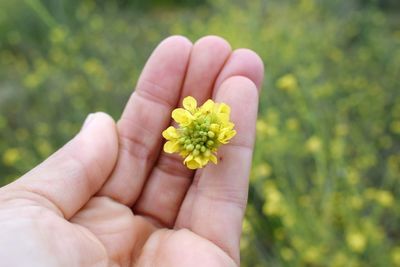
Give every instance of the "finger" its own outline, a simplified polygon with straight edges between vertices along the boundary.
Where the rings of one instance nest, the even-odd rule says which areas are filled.
[[[115,124],[111,117],[103,113],[95,113],[88,117],[83,128],[79,134],[62,148],[41,164],[18,180],[6,187],[5,190],[22,193],[24,197],[31,198],[36,201],[53,209],[68,219],[72,216],[99,190],[110,174],[115,164],[117,158],[118,144],[118,138]]]
[[[223,69],[220,73],[215,83],[213,93],[214,98],[221,84],[227,79],[236,75],[242,76],[252,80],[254,84],[258,84],[257,88],[260,90],[264,74],[264,66],[262,61],[260,57],[254,52],[248,49],[238,49],[231,53],[229,58],[225,64]],[[186,195],[179,213],[177,221],[186,222],[190,219],[191,209],[193,205],[194,197],[196,195],[190,192],[193,191],[193,187],[191,187]],[[200,177],[199,172],[198,176],[196,177]]]
[[[256,86],[250,79],[240,76],[234,76],[226,80],[217,91],[215,101],[229,104],[232,110],[231,118],[234,123],[237,134],[230,143],[220,148],[218,152],[219,163],[216,165],[210,164],[196,177],[181,208],[177,223],[178,228],[185,227],[215,243],[229,254],[239,264],[239,244],[242,220],[247,201],[248,179],[251,164],[253,144],[255,137],[255,124],[257,115],[258,95]]]
[[[190,64],[184,84],[180,100],[187,96],[193,96],[201,104],[211,97],[212,90],[215,82],[221,70],[231,53],[231,48],[228,42],[222,38],[217,36],[207,36],[198,40],[195,44],[193,48],[190,60]]]
[[[161,132],[170,124],[170,113],[177,103],[186,72],[192,45],[185,37],[173,36],[163,41],[154,51],[146,64],[140,77],[135,91],[126,106],[118,125],[120,147],[117,164],[111,177],[100,191],[99,195],[108,196],[122,203],[130,206],[135,202],[142,190],[143,185],[159,153],[162,141]]]
[[[175,154],[168,154],[162,151],[160,157],[147,182],[140,197],[135,205],[134,209],[135,213],[144,214],[151,217],[166,226],[172,226],[174,222],[181,203],[191,182],[192,178],[193,172],[183,165],[181,157]],[[230,54],[231,50],[230,46],[224,39],[214,36],[207,36],[197,41],[194,45],[191,53],[190,60],[180,100],[189,95],[195,97],[198,102],[201,103],[210,98],[215,81],[223,66]]]
[[[230,56],[218,78],[215,83],[213,97],[215,97],[217,90],[226,79],[233,76],[242,76],[247,77],[254,82],[258,89],[262,88],[261,87],[264,75],[264,67],[263,63],[261,59],[254,51],[247,49],[236,49]]]

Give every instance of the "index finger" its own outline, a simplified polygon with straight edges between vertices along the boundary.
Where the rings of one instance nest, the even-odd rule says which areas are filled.
[[[135,91],[130,98],[118,123],[119,139],[120,146],[118,160],[112,175],[98,194],[108,196],[124,204],[130,206],[134,203],[140,194],[149,172],[158,156],[161,147],[162,139],[161,133],[170,123],[170,114],[177,104],[186,73],[192,46],[191,42],[183,36],[172,36],[161,42],[151,55],[142,72]]]

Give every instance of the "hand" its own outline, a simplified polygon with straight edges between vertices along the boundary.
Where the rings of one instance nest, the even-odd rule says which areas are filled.
[[[89,116],[79,134],[47,160],[16,181],[0,189],[0,252],[1,266],[209,266],[236,266],[240,265],[239,246],[242,220],[247,200],[248,180],[254,140],[259,87],[263,77],[263,65],[258,56],[250,50],[240,49],[232,52],[228,43],[220,38],[211,36],[200,39],[193,45],[186,38],[175,36],[166,39],[156,48],[144,68],[136,88],[117,124],[105,113],[96,113]],[[161,133],[170,123],[170,113],[186,95],[192,95],[201,103],[210,98],[229,104],[232,110],[231,117],[236,126],[237,134],[230,143],[220,148],[218,153],[219,161],[218,165],[211,164],[195,172],[188,170],[178,156],[162,152],[163,141]]]

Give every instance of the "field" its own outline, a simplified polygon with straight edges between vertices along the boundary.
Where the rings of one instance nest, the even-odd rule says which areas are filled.
[[[193,41],[204,35],[213,34],[223,36],[234,48],[247,47],[256,51],[264,60],[266,71],[257,125],[257,141],[252,170],[248,211],[243,225],[242,252],[242,266],[352,266],[400,266],[400,6],[397,1],[326,0],[272,1],[263,0],[243,1],[216,0],[212,1],[154,1],[150,5],[140,1],[44,0],[0,1],[0,185],[9,183],[43,160],[73,136],[79,129],[87,114],[94,111],[105,111],[117,119],[149,54],[159,41],[172,34],[186,35]]]

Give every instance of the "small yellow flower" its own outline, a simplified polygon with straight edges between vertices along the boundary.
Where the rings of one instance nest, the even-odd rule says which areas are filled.
[[[164,130],[162,134],[167,141],[164,146],[164,151],[168,153],[173,153],[178,152],[184,159],[183,163],[190,169],[196,169],[204,167],[210,161],[217,165],[217,159],[216,155],[218,147],[229,142],[229,140],[235,136],[234,124],[230,120],[230,108],[227,104],[221,103],[216,103],[211,100],[207,100],[202,106],[198,107],[197,102],[193,97],[189,96],[183,100],[183,108],[177,108],[172,113],[172,117],[179,126],[178,128],[171,126]]]
[[[292,74],[286,74],[278,79],[276,83],[276,86],[280,89],[286,91],[291,92],[297,89],[298,87],[298,83],[296,77]]]
[[[319,137],[315,136],[311,136],[306,142],[306,147],[308,151],[315,153],[319,151],[320,151],[321,147],[322,147],[322,143]]]
[[[398,246],[396,247],[394,247],[391,253],[392,262],[396,265],[394,266],[400,266],[400,247]]]
[[[8,166],[12,166],[13,165],[21,158],[21,154],[19,149],[15,148],[8,148],[3,155],[3,163]]]
[[[351,250],[355,251],[353,252],[358,252],[360,253],[364,251],[367,245],[367,240],[365,236],[362,233],[358,232],[351,232],[346,235],[346,239],[347,243]]]

